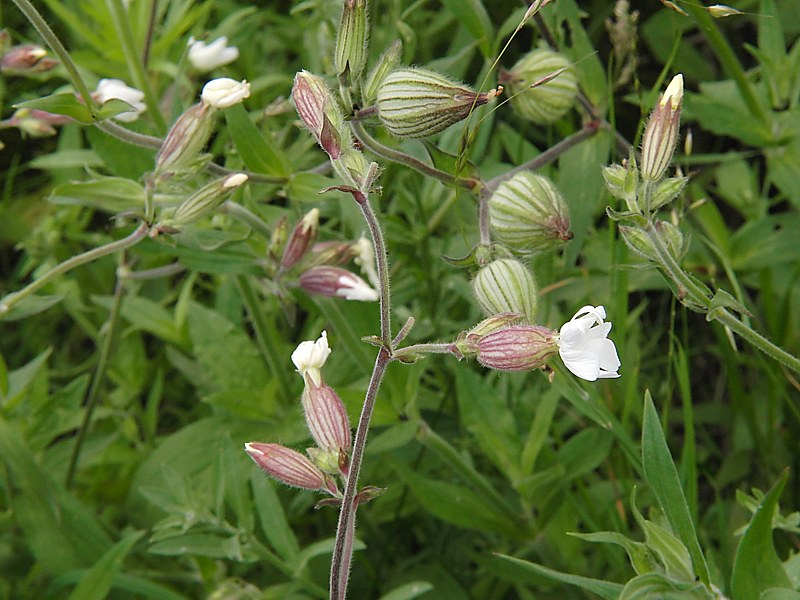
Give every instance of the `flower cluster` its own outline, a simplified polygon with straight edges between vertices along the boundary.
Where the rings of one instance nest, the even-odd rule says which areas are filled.
[[[318,340],[301,342],[292,354],[291,359],[304,382],[304,388],[301,400],[307,426],[316,446],[308,448],[305,455],[297,451],[277,444],[252,442],[245,444],[245,450],[261,469],[275,479],[290,486],[327,493],[338,499],[342,498],[335,479],[347,477],[352,440],[349,421],[343,402],[332,388],[325,383],[321,370],[331,352],[326,334],[324,330]]]

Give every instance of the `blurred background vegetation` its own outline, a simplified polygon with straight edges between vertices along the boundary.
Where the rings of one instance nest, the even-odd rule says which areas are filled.
[[[228,37],[241,57],[211,75],[250,80],[253,94],[245,103],[253,132],[231,113],[220,119],[209,149],[217,163],[276,176],[280,183],[252,182],[234,198],[270,227],[263,232],[223,212],[193,227],[171,243],[153,239],[70,272],[47,286],[46,310],[0,323],[0,598],[322,598],[325,592],[337,511],[313,508],[317,497],[271,483],[242,451],[244,441],[276,441],[300,449],[309,444],[298,399],[302,388],[288,358],[297,343],[327,329],[333,350],[325,372],[356,422],[375,352],[359,339],[378,330],[377,305],[312,297],[295,288],[282,300],[271,294],[264,267],[270,230],[284,214],[292,224],[314,206],[322,212],[321,240],[356,240],[366,229],[349,195],[316,192],[337,182],[319,168],[325,157],[299,124],[288,94],[300,68],[328,76],[341,4],[325,0],[264,2],[131,0],[129,27],[139,50],[150,40],[146,70],[167,124],[193,103],[206,76],[190,71],[185,56],[188,37]],[[558,252],[535,257],[532,264],[541,293],[538,321],[555,329],[584,304],[605,304],[622,363],[620,379],[584,385],[559,372],[552,383],[540,373],[500,374],[444,356],[390,368],[380,394],[361,480],[387,491],[359,512],[359,540],[351,582],[352,598],[584,598],[589,592],[495,558],[494,552],[518,557],[555,570],[624,584],[635,575],[622,548],[579,540],[566,532],[612,531],[643,539],[629,500],[636,485],[638,509],[645,515],[658,501],[643,479],[639,445],[645,389],[651,391],[715,585],[729,595],[738,537],[754,505],[741,495],[769,489],[788,467],[775,546],[795,590],[800,586],[800,516],[791,513],[800,503],[800,383],[792,373],[679,303],[661,277],[626,249],[604,209],[616,201],[604,190],[600,168],[620,159],[613,135],[603,130],[541,170],[556,182],[569,203],[575,237]],[[630,46],[615,50],[609,34],[616,2],[557,0],[514,36],[498,63],[507,68],[542,41],[542,22],[575,66],[583,94],[620,135],[634,144],[659,91],[673,73],[684,73],[686,92],[676,164],[692,181],[670,215],[692,241],[684,266],[697,278],[728,291],[749,309],[752,326],[797,356],[800,349],[800,15],[793,0],[744,0],[730,4],[743,13],[716,20],[694,0],[679,4],[686,16],[655,0],[632,2],[637,15]],[[14,128],[0,129],[2,186],[0,205],[0,297],[74,255],[128,234],[137,185],[153,166],[154,150],[129,145],[92,127],[70,123],[49,137],[34,137]],[[390,248],[395,322],[416,317],[411,342],[450,340],[482,318],[470,290],[470,273],[441,259],[466,255],[477,241],[476,204],[473,197],[397,165],[381,163],[383,193],[375,202]],[[370,4],[372,63],[396,38],[403,41],[403,62],[434,69],[474,85],[494,86],[492,65],[526,11],[519,2],[373,0]],[[459,124],[436,140],[446,152],[464,152],[487,179],[531,158],[582,127],[588,113],[580,105],[549,127],[525,122],[506,103],[481,120],[471,145],[461,148]],[[101,0],[44,0],[39,6],[92,88],[104,76],[132,81],[108,4]],[[1,117],[11,118],[14,104],[67,89],[66,73],[62,67],[28,77],[5,72],[0,80]],[[15,44],[43,42],[12,2],[0,5],[0,22]],[[120,267],[134,273],[175,264],[177,271],[159,278],[118,277]],[[166,132],[147,112],[129,128],[156,137]],[[423,158],[422,146],[374,131],[379,140]]]

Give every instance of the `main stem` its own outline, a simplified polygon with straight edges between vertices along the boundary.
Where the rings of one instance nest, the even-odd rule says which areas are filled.
[[[345,490],[340,510],[335,543],[331,564],[330,583],[330,600],[345,600],[352,557],[357,506],[356,501],[358,480],[371,419],[380,386],[388,364],[392,361],[393,345],[391,334],[390,303],[390,285],[387,253],[384,238],[376,216],[369,202],[367,194],[353,190],[353,196],[361,209],[371,235],[376,257],[376,264],[379,281],[380,317],[380,336],[383,344],[378,353],[365,398],[355,435]]]

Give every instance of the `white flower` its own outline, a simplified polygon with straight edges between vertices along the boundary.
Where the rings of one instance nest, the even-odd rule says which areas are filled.
[[[659,102],[661,106],[665,106],[669,100],[673,111],[677,110],[681,106],[684,93],[683,82],[683,78],[682,74],[678,74],[671,80]]]
[[[328,344],[326,331],[323,330],[319,339],[315,341],[304,341],[300,343],[292,354],[291,359],[301,376],[308,375],[317,386],[321,385],[321,374],[320,369],[324,364],[331,352]]]
[[[561,327],[558,343],[560,355],[566,367],[576,376],[589,381],[594,381],[599,378],[619,378],[618,370],[621,364],[614,343],[607,338],[613,324],[604,322],[606,314],[603,306],[583,306],[570,321]]]
[[[131,105],[136,110],[120,113],[113,118],[124,122],[131,122],[136,120],[140,114],[146,110],[146,106],[143,101],[145,96],[144,92],[129,86],[119,79],[101,79],[93,96],[101,105],[112,99],[119,99]]]
[[[379,278],[376,269],[376,261],[374,249],[370,240],[362,236],[354,245],[353,249],[357,254],[354,259],[355,263],[359,265],[362,271],[367,277],[372,285],[376,287],[380,287]]]
[[[353,274],[343,275],[338,279],[338,286],[335,293],[336,296],[349,300],[353,300],[369,302],[378,300],[379,296],[378,292],[362,279]]]
[[[227,46],[228,39],[225,35],[208,44],[190,38],[188,45],[189,45],[188,58],[192,65],[198,70],[202,72],[208,72],[227,64],[237,59],[239,55],[239,51],[237,47],[233,46]]]
[[[220,109],[229,107],[239,103],[250,96],[250,84],[246,81],[239,82],[230,78],[218,78],[207,82],[203,88],[201,95],[202,101],[214,108]]]

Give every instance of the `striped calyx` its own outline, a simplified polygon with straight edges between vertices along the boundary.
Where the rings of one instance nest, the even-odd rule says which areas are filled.
[[[514,325],[493,332],[481,338],[477,343],[477,360],[486,367],[499,370],[512,371],[519,371],[530,370],[544,367],[548,359],[558,351],[557,332],[553,331],[541,326],[523,325]]]
[[[466,118],[475,107],[485,104],[501,92],[502,88],[483,93],[479,93],[438,73],[420,68],[402,68],[393,71],[385,77],[378,88],[376,102],[379,116],[384,126],[395,136],[417,138],[433,135]]]
[[[334,59],[338,75],[349,71],[351,79],[357,79],[363,71],[367,60],[367,41],[368,37],[367,16],[367,0],[345,0],[337,36]]]
[[[547,124],[557,120],[571,108],[578,92],[576,74],[569,60],[564,56],[548,49],[537,49],[525,55],[507,72],[501,76],[501,83],[506,84],[512,97],[512,108],[521,116],[535,123]]]
[[[516,174],[510,179],[500,184],[490,198],[489,204],[491,225],[498,239],[518,251],[529,253],[544,251],[552,248],[571,238],[569,211],[564,199],[553,183],[545,177],[525,171]]]
[[[504,258],[493,261],[479,271],[473,282],[473,292],[478,303],[486,314],[490,316],[502,313],[519,313],[528,323],[533,322],[536,312],[538,301],[536,286],[531,272],[518,260]]]

